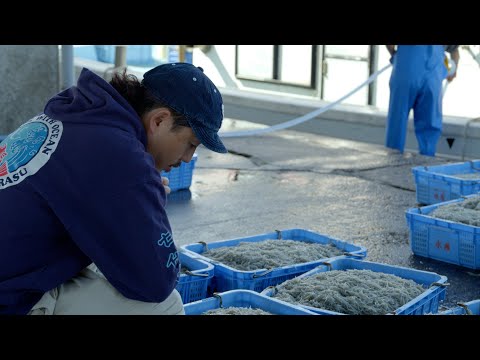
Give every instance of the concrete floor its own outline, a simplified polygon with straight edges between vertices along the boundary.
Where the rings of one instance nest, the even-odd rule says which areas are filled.
[[[288,130],[284,130],[266,135],[223,139],[230,152],[226,154],[218,154],[201,147],[197,151],[198,157],[191,188],[170,195],[167,209],[177,246],[199,241],[210,242],[261,234],[279,229],[300,228],[307,229],[366,247],[368,251],[366,260],[430,271],[447,276],[449,284],[444,307],[451,307],[460,301],[464,302],[480,298],[480,272],[465,268],[413,255],[410,248],[408,227],[405,216],[405,210],[416,205],[415,185],[411,170],[413,166],[440,164],[453,161],[443,158],[432,158],[410,153],[401,154],[390,152],[380,146]]]

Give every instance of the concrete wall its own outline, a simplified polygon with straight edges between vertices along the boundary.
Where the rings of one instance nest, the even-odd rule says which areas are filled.
[[[385,138],[385,130],[386,112],[377,110],[370,107],[340,104],[310,120],[289,129],[339,138],[383,145]],[[225,117],[269,125],[275,125],[309,113],[324,106],[329,103],[317,100],[295,99],[291,97],[257,93],[234,89],[222,89],[222,95],[225,106]],[[437,147],[437,153],[443,156],[463,160],[476,159],[480,158],[480,121],[461,117],[443,116],[443,132]],[[413,118],[409,119],[406,147],[407,151],[417,152],[418,147],[414,131]]]
[[[58,45],[0,45],[0,135],[9,133],[38,113],[42,112],[46,101],[58,92],[59,84]]]

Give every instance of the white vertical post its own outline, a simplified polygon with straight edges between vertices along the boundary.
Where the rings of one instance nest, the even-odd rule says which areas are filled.
[[[74,56],[73,45],[61,45],[61,56],[62,80],[61,91],[74,85]]]

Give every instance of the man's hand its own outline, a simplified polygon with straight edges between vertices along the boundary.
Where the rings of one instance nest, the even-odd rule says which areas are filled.
[[[460,58],[459,48],[458,47],[452,52],[451,53],[451,59],[453,70],[452,68],[452,73],[447,76],[448,83],[449,82],[450,82],[455,78],[457,74],[458,66]]]
[[[447,76],[447,81],[450,82],[456,77],[457,73],[456,71],[450,75]]]
[[[448,82],[450,82],[456,77],[457,73],[457,66],[455,61],[451,60],[450,61],[450,66],[449,73],[448,73],[446,78]]]
[[[169,186],[168,187],[169,183],[169,179],[167,177],[163,177],[162,175],[161,179],[162,177],[162,183],[164,187],[165,191],[167,195],[171,193],[171,190]]]

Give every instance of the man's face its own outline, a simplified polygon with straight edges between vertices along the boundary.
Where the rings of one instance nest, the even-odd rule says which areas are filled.
[[[164,109],[165,111],[160,110],[157,114],[153,114],[150,118],[147,114],[145,126],[147,130],[147,150],[153,157],[155,161],[155,165],[158,170],[170,171],[172,167],[176,167],[180,166],[181,161],[190,162],[194,154],[196,149],[200,142],[194,134],[192,128],[181,126],[172,131],[174,121],[168,109]]]

